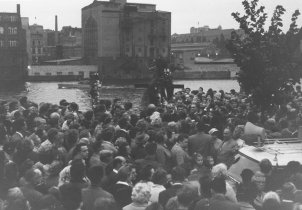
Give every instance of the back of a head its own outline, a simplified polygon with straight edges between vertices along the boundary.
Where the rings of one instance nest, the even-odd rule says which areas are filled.
[[[146,204],[148,203],[151,196],[151,189],[149,184],[144,182],[138,182],[133,188],[133,189],[132,193],[131,198],[134,203],[142,204]]]
[[[81,197],[81,189],[78,187],[74,185],[68,184],[64,184],[58,189],[60,190],[61,198],[61,202],[65,210],[75,210],[79,208],[82,200]]]
[[[131,171],[131,167],[127,165],[126,166],[122,166],[118,171],[118,179],[119,181],[123,181],[126,182],[129,176]]]
[[[185,169],[179,166],[177,166],[173,168],[171,172],[172,180],[175,182],[183,182],[185,179],[186,173]]]
[[[264,159],[260,161],[259,166],[262,173],[267,174],[272,170],[272,165],[271,161],[267,159]]]
[[[266,199],[268,200],[263,201],[262,210],[282,210],[281,205],[277,200],[273,199]]]
[[[217,177],[213,179],[211,183],[211,189],[215,192],[213,193],[225,194],[226,192],[226,183],[224,178],[222,177]]]
[[[162,169],[163,168],[158,168],[154,173],[152,177],[152,180],[154,184],[157,184],[162,185],[166,184],[167,180],[167,174],[166,170]]]
[[[51,128],[47,133],[48,140],[53,143],[55,139],[55,138],[58,134],[59,130],[55,128]]]
[[[189,183],[186,183],[177,193],[177,199],[179,203],[183,206],[184,206],[188,207],[194,199],[195,200],[198,196],[198,188]]]
[[[252,203],[252,201],[254,201],[257,195],[257,191],[258,191],[256,186],[255,183],[251,183],[244,185],[239,189],[238,189],[237,193],[237,197],[238,201],[242,201]]]
[[[113,167],[114,168],[118,168],[118,166],[121,166],[124,161],[125,163],[125,158],[121,156],[116,156],[118,157],[115,157],[112,163]]]
[[[90,181],[91,181],[91,185],[98,185],[101,181],[103,177],[104,174],[103,167],[99,165],[94,166],[90,167],[87,174]]]
[[[216,177],[226,177],[227,173],[227,167],[224,163],[220,163],[216,165],[212,168],[212,172],[211,172],[213,177],[215,178]]]

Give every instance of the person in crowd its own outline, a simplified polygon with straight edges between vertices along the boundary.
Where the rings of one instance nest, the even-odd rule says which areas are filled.
[[[147,154],[143,159],[139,159],[135,160],[135,164],[137,165],[139,170],[141,170],[144,166],[149,165],[150,165],[154,168],[157,168],[161,166],[161,165],[158,161],[157,163],[156,156],[157,145],[158,144],[150,142],[152,143],[147,143],[145,147],[146,153]]]
[[[145,210],[149,203],[149,200],[151,196],[151,191],[150,187],[147,183],[139,182],[133,188],[131,196],[132,201],[133,202],[128,205],[124,207],[123,206],[123,210]]]
[[[99,198],[95,201],[94,206],[92,210],[122,210],[122,208],[120,208],[118,204],[112,199],[104,198]]]
[[[257,195],[254,201],[253,200],[253,204],[256,210],[261,209],[262,209],[263,202],[263,198],[265,194],[266,178],[265,173],[264,175],[261,171],[257,171],[254,175],[252,179],[252,182],[255,183],[257,190]]]
[[[164,186],[167,182],[167,173],[164,169],[160,168],[156,169],[152,177],[153,186],[152,184],[151,189],[151,193],[150,202],[158,202],[159,194],[161,192],[165,190],[166,188]]]
[[[226,195],[226,182],[224,178],[222,177],[216,177],[212,180],[211,184],[211,188],[212,196],[209,200],[209,202],[200,203],[202,204],[199,206],[199,209],[228,210],[240,210],[240,206],[236,203],[233,202],[226,198],[225,193]]]
[[[122,208],[127,205],[129,205],[132,201],[131,199],[132,187],[130,184],[132,183],[131,179],[132,177],[131,176],[132,166],[128,165],[125,165],[118,170],[118,180],[113,186],[110,190],[111,191],[114,198],[118,205]]]
[[[104,172],[102,166],[100,166],[96,165],[89,168],[88,173],[88,177],[91,183],[91,185],[86,188],[82,188],[81,193],[81,197],[83,202],[82,209],[85,210],[92,210],[95,202],[98,198],[103,198],[110,199],[114,200],[113,196],[109,193],[102,189],[100,185]]]
[[[213,178],[218,177],[218,178],[221,177],[225,180],[226,184],[226,192],[224,193],[226,198],[231,201],[235,203],[237,203],[236,194],[230,183],[226,180],[227,176],[227,166],[225,164],[221,163],[216,165],[212,168],[211,174]]]
[[[189,183],[185,183],[182,188],[177,192],[176,196],[169,199],[165,207],[166,210],[173,210],[178,209],[189,210],[189,209],[195,199],[196,200],[198,197],[198,188],[195,186]]]
[[[240,191],[238,188],[237,195],[238,205],[239,205],[241,210],[255,210],[254,205],[253,207],[253,202],[256,198],[257,194],[257,189],[255,184],[253,183],[251,183],[247,184],[246,182],[241,186]]]
[[[13,144],[15,146],[19,143],[23,141],[26,133],[26,123],[24,119],[22,118],[18,118],[20,119],[16,119],[12,124],[14,132],[14,134],[12,135],[10,140]]]
[[[199,153],[195,153],[193,156],[193,168],[190,173],[190,176],[188,178],[189,181],[193,180],[198,181],[201,177],[206,176],[211,174],[211,171],[205,166],[204,157]]]
[[[220,150],[223,142],[222,140],[218,138],[219,134],[219,130],[215,129],[217,128],[212,128],[211,130],[210,128],[209,134],[210,134],[212,138],[210,146],[210,155],[214,158],[214,162],[217,162],[217,157],[218,153]]]
[[[171,151],[170,151],[167,149],[165,144],[166,140],[167,137],[165,132],[164,132],[161,131],[156,133],[156,138],[155,140],[157,144],[156,155],[156,159],[162,166],[163,167],[167,170],[169,170],[171,167]]]
[[[172,160],[173,166],[182,165],[189,162],[190,158],[187,152],[188,144],[188,135],[184,134],[180,134],[177,138],[175,143],[171,150]]]
[[[224,137],[224,141],[221,146],[220,150],[218,153],[217,158],[217,162],[226,164],[228,168],[234,163],[235,159],[235,154],[237,153],[238,149],[238,145],[236,141],[234,140],[232,136],[232,132],[230,128],[225,128],[223,133]]]
[[[176,167],[174,167],[171,172],[172,178],[172,186],[169,188],[159,193],[159,197],[158,199],[159,203],[163,206],[165,206],[169,199],[175,196],[176,196],[177,191],[183,186],[183,182],[185,181],[185,177],[186,173],[184,169],[182,167],[178,166]]]
[[[112,162],[112,166],[110,165],[107,166],[106,170],[108,170],[108,171],[107,175],[103,178],[101,187],[102,186],[106,191],[110,190],[113,185],[117,182],[118,172],[119,169],[126,164],[126,160],[124,157],[118,156],[117,157],[116,156]],[[111,171],[110,169],[111,167]]]
[[[82,190],[75,185],[65,184],[60,187],[61,203],[64,210],[79,210],[82,204],[81,191]]]
[[[196,125],[196,127],[197,133],[193,135],[189,136],[188,143],[188,152],[191,157],[195,152],[202,154],[204,156],[206,156],[210,149],[211,136],[210,135],[205,133],[206,127],[206,125],[202,122],[198,122]]]
[[[38,169],[30,169],[25,173],[23,186],[20,187],[21,191],[23,194],[25,198],[29,203],[30,207],[34,210],[38,210],[51,207],[52,205],[56,203],[56,197],[52,194],[50,192],[55,192],[50,189],[48,194],[44,194],[42,193],[35,189],[42,181],[42,174],[40,170]]]
[[[262,210],[279,210],[284,209],[281,206],[281,201],[279,195],[275,192],[269,191],[271,192],[267,192],[264,196],[263,199]]]

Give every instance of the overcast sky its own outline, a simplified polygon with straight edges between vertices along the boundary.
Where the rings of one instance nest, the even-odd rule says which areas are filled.
[[[189,33],[190,27],[194,26],[195,27],[202,26],[207,25],[214,29],[220,25],[225,29],[230,28],[237,28],[240,26],[234,20],[230,13],[238,11],[242,13],[243,12],[242,0],[128,0],[128,2],[157,4],[157,10],[168,11],[172,12],[172,33]],[[11,0],[0,0],[0,12],[15,12],[17,3],[21,4],[21,17],[29,17],[30,24],[36,23],[44,26],[45,29],[54,29],[54,16],[58,15],[59,30],[64,26],[81,27],[81,8],[93,2],[93,0],[21,0],[17,1]],[[276,5],[282,5],[286,9],[286,13],[283,17],[284,29],[288,29],[290,22],[291,15],[297,8],[302,13],[302,0],[260,0],[259,4],[265,6],[270,19],[273,11]],[[302,27],[302,14],[298,20],[298,25]]]

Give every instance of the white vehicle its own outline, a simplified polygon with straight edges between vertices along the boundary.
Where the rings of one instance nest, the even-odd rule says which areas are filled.
[[[269,159],[274,167],[276,167],[281,170],[284,169],[288,162],[293,161],[299,161],[302,165],[302,139],[264,139],[264,145],[260,147],[256,146],[245,146],[240,149],[236,157],[236,163],[231,166],[228,171],[229,178],[233,181],[238,183],[242,181],[240,175],[243,169],[247,168],[255,172],[260,170],[259,165],[260,161],[264,159]]]

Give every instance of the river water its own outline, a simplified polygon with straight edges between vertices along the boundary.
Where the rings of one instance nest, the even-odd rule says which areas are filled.
[[[91,108],[91,102],[88,93],[89,89],[58,89],[58,82],[34,82],[30,83],[28,92],[25,89],[25,87],[15,87],[13,84],[9,87],[1,87],[0,92],[0,100],[11,100],[18,99],[22,96],[27,96],[29,100],[30,100],[36,103],[46,102],[58,104],[61,99],[65,99],[69,102],[76,102],[79,106],[82,111],[87,110]],[[121,86],[116,84],[114,85],[106,85],[101,88],[101,98],[107,99],[120,98],[124,101],[131,101],[137,108],[140,104],[144,89],[136,89],[131,85],[125,85]],[[191,90],[196,90],[200,87],[203,87],[205,91],[210,88],[217,90],[221,90],[228,91],[232,89],[239,91],[239,86],[236,80],[178,80],[173,82],[176,84],[183,84],[187,87],[191,88]],[[74,82],[63,82],[66,83],[76,83]]]

